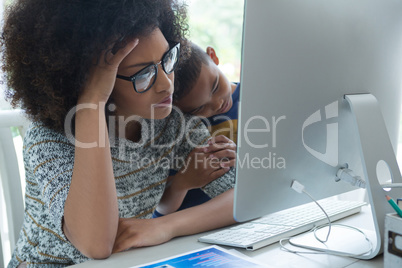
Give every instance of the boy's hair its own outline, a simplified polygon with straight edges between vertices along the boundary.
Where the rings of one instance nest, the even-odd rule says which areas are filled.
[[[174,97],[175,103],[190,93],[200,75],[202,64],[208,65],[210,60],[208,54],[202,49],[197,45],[191,42],[190,48],[189,55],[184,61],[180,62],[175,72],[174,89],[175,87]]]
[[[102,51],[124,47],[126,40],[148,34],[158,26],[169,43],[181,42],[184,51],[186,47],[184,36],[187,32],[186,11],[183,3],[178,0],[108,0],[84,1],[62,0],[19,0],[6,11],[6,18],[4,28],[0,40],[2,47],[2,68],[5,74],[3,78],[7,84],[6,96],[14,107],[19,106],[23,108],[32,120],[59,132],[63,132],[65,117],[70,109],[77,105],[78,96],[83,89],[91,67],[95,63],[105,59],[100,57]]]

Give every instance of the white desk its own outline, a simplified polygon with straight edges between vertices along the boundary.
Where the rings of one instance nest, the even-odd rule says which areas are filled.
[[[323,255],[310,255],[312,254],[299,255],[282,251],[279,247],[278,243],[253,251],[237,249],[240,252],[261,262],[269,267],[275,267],[298,268],[302,267],[317,268],[329,267],[334,268],[338,267],[359,268],[376,268],[383,267],[383,254],[371,260],[359,260],[351,258],[333,256],[325,254]],[[203,243],[197,242],[197,238],[206,233],[189,236],[176,238],[164,244],[146,248],[133,249],[122,253],[113,254],[110,258],[103,260],[91,261],[73,266],[79,268],[92,267],[97,268],[108,267],[128,267],[158,260],[164,258],[205,247],[210,245]],[[370,229],[372,222],[369,210],[366,206],[360,213],[349,217],[338,222],[360,227],[366,229]],[[230,249],[229,246],[224,248]]]

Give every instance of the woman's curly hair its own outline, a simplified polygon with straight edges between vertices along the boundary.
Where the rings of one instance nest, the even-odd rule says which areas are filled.
[[[63,132],[65,117],[70,109],[75,106],[94,59],[100,60],[101,51],[117,45],[124,46],[124,40],[150,33],[154,28],[159,27],[167,40],[171,42],[181,42],[184,49],[186,41],[184,36],[187,32],[186,13],[184,5],[175,0],[23,0],[19,0],[6,11],[6,19],[1,38],[4,78],[7,84],[6,96],[14,107],[19,107],[23,108],[32,121],[38,122],[58,132]]]

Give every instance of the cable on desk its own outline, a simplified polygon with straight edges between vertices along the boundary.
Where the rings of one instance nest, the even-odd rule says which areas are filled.
[[[373,247],[372,243],[365,233],[361,230],[355,227],[341,224],[332,224],[330,219],[328,215],[321,205],[306,191],[304,185],[297,181],[298,180],[293,180],[291,186],[292,189],[299,193],[304,193],[312,200],[316,203],[318,207],[322,210],[326,217],[329,223],[323,225],[317,226],[310,230],[314,232],[314,236],[319,242],[323,243],[327,242],[331,231],[331,226],[340,226],[351,229],[351,230],[355,230],[364,235],[365,240],[369,243],[370,247],[367,251],[361,254],[352,254],[339,252],[326,249],[313,249],[319,252],[299,251],[291,250],[284,245],[282,241],[289,241],[291,238],[284,238],[279,241],[280,249],[289,252],[299,254],[329,254],[341,256],[346,257],[358,257],[369,253],[372,251]],[[325,240],[319,238],[316,232],[328,225],[328,232]],[[310,249],[312,248],[305,247],[298,245],[294,245],[292,246],[305,248]]]

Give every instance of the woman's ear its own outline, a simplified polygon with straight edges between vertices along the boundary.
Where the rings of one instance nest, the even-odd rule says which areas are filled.
[[[217,56],[215,51],[212,47],[208,46],[206,50],[206,52],[212,60],[216,65],[219,65],[219,58]]]

